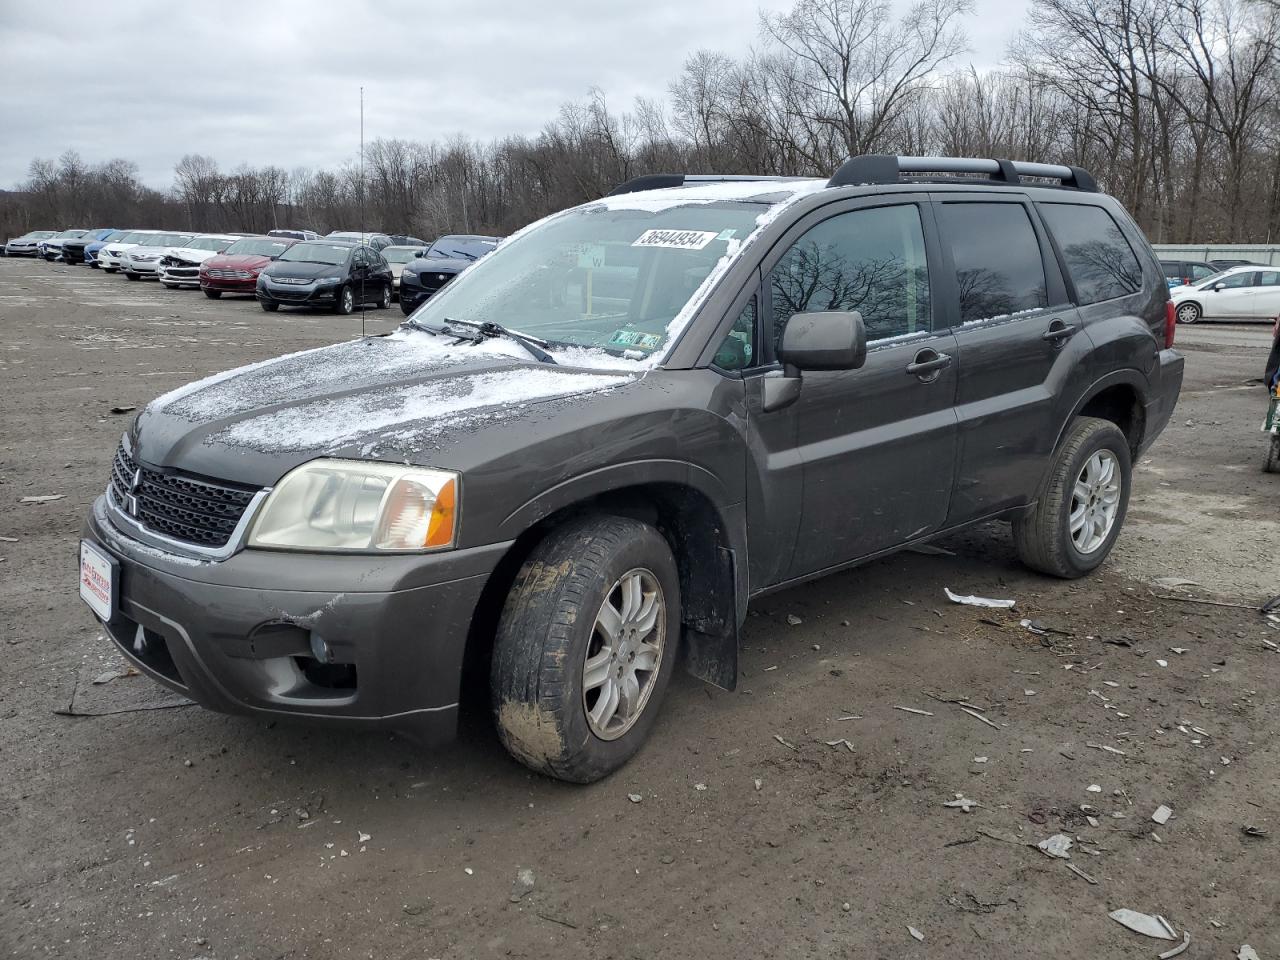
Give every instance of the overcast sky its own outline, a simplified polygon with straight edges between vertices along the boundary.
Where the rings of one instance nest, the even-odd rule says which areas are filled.
[[[358,154],[359,86],[365,87],[365,136],[430,140],[460,133],[483,140],[512,133],[535,134],[566,100],[581,99],[593,85],[603,88],[614,110],[626,109],[637,95],[662,97],[688,54],[702,47],[742,56],[757,39],[758,10],[789,8],[790,0],[544,0],[493,0],[487,3],[244,2],[237,0],[96,4],[79,11],[76,5],[0,1],[0,132],[0,188],[25,180],[29,160],[77,149],[90,164],[121,156],[136,161],[146,184],[168,188],[174,163],[185,153],[208,153],[226,170],[240,164],[333,167]],[[977,0],[977,14],[966,23],[972,51],[965,59],[982,68],[999,64],[1028,0]],[[892,0],[896,10],[905,9],[908,0]]]

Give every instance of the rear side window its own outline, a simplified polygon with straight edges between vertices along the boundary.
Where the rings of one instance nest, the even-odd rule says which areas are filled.
[[[930,313],[928,267],[919,210],[914,204],[852,211],[831,217],[808,230],[784,255],[769,275],[775,343],[780,343],[782,331],[792,315],[803,312],[860,311],[870,341],[930,330]]]
[[[1118,226],[1107,211],[1097,206],[1072,204],[1046,203],[1039,206],[1040,211],[1056,240],[1076,289],[1078,305],[1087,305],[1138,292],[1141,288],[1142,271],[1138,259]]]
[[[1020,203],[940,203],[937,211],[944,238],[950,244],[958,288],[961,322],[969,324],[1047,307],[1046,280],[1038,239],[1027,212]]]

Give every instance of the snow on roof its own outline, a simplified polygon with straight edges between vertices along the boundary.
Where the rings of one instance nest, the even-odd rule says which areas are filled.
[[[615,210],[641,210],[653,212],[693,203],[710,203],[720,201],[751,201],[769,204],[779,203],[800,195],[811,193],[825,188],[828,181],[821,179],[802,179],[798,180],[783,180],[695,181],[683,186],[634,192],[605,197],[583,205],[588,208]]]

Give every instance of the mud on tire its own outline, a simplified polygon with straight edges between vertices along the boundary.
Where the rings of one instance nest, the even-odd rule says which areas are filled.
[[[1128,441],[1123,432],[1112,422],[1092,417],[1079,417],[1071,424],[1053,456],[1052,464],[1036,505],[1030,512],[1014,520],[1013,531],[1017,552],[1024,565],[1043,573],[1069,579],[1079,578],[1097,568],[1107,557],[1123,526],[1131,484],[1131,456]],[[1071,534],[1072,507],[1079,503],[1076,496],[1077,484],[1091,459],[1098,453],[1111,455],[1118,473],[1119,493],[1114,519],[1107,534],[1095,548],[1083,553]]]
[[[508,595],[497,631],[491,670],[492,703],[499,737],[510,754],[531,769],[563,780],[582,783],[598,780],[625,764],[640,748],[654,724],[677,657],[681,616],[678,569],[668,543],[655,528],[637,520],[611,516],[593,516],[570,522],[548,534],[523,564]],[[589,654],[598,657],[602,636],[596,620],[607,598],[612,604],[621,577],[643,569],[663,606],[650,638],[663,631],[656,668],[648,675],[638,714],[626,730],[610,740],[596,734],[587,713],[591,691],[585,688],[584,670]]]

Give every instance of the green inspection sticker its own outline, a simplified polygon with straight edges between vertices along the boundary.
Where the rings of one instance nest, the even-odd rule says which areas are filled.
[[[653,350],[660,344],[662,339],[660,335],[634,330],[620,329],[615,332],[609,342],[611,345],[623,347],[637,347],[641,349]]]

